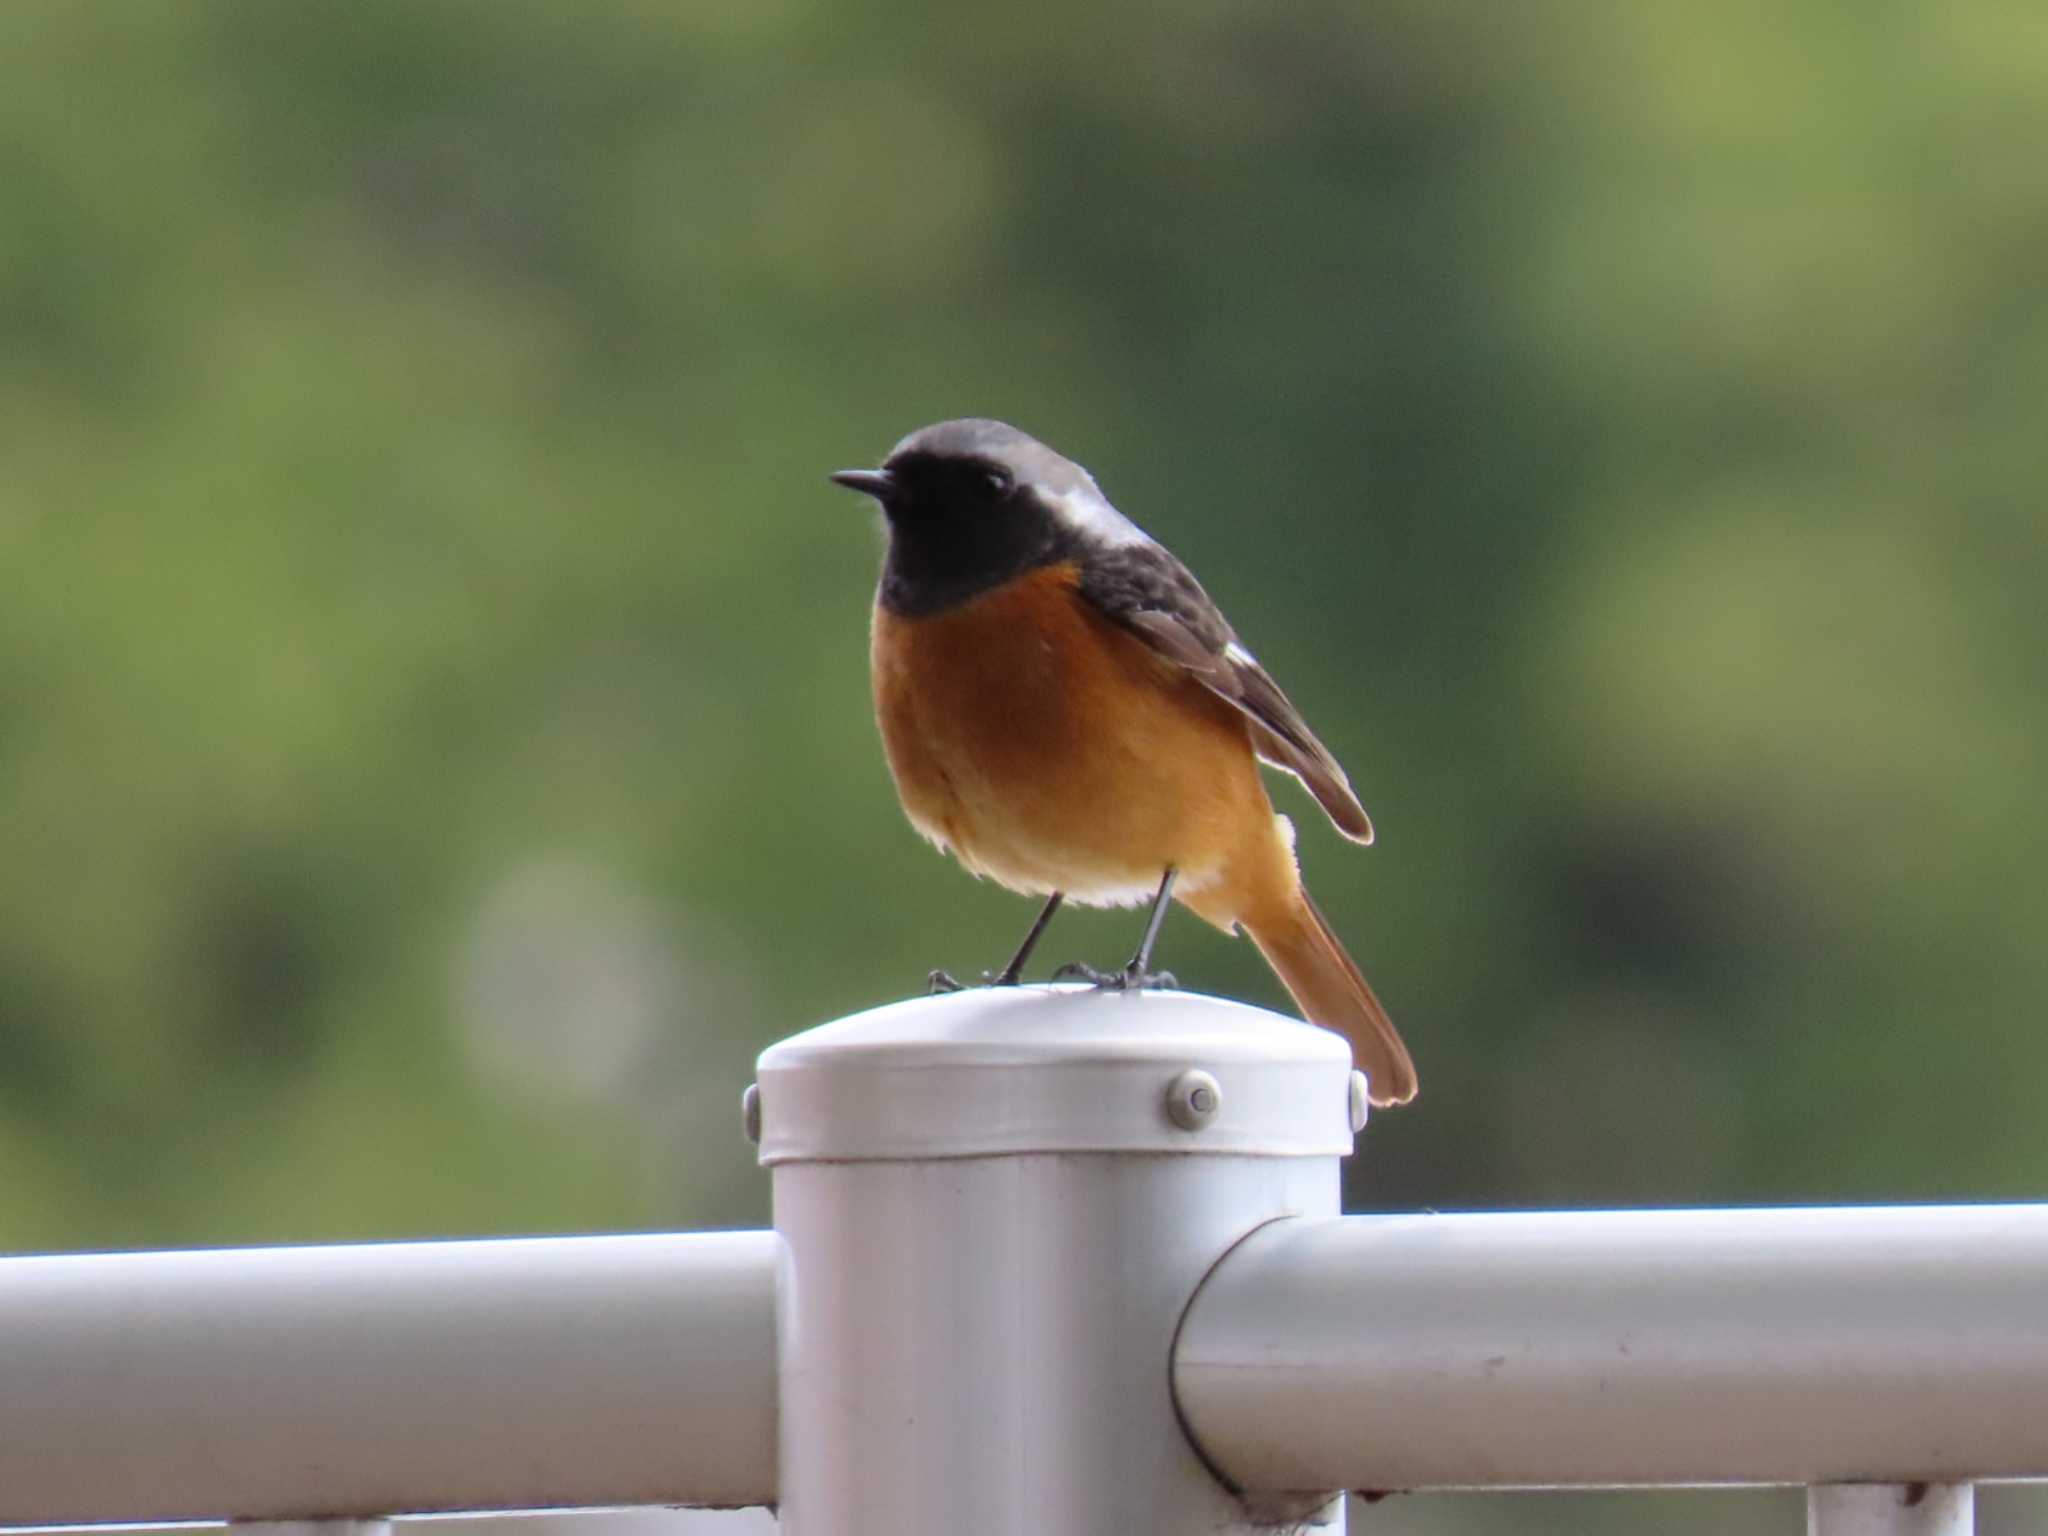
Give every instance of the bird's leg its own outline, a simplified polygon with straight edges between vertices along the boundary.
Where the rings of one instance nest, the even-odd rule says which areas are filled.
[[[1150,911],[1139,947],[1123,971],[1129,985],[1140,986],[1176,987],[1178,982],[1169,972],[1151,973],[1149,968],[1152,952],[1164,919],[1177,871],[1173,866],[1165,870]]]
[[[1116,990],[1178,987],[1177,979],[1169,972],[1151,972],[1148,967],[1177,873],[1176,869],[1169,867],[1164,873],[1150,910],[1139,947],[1125,967],[1118,971],[1104,973],[1077,961],[1064,965],[1055,972],[1055,979],[1074,977],[1089,981],[1097,987]]]
[[[1000,973],[982,972],[983,984],[993,986],[1017,986],[1023,968],[1053,916],[1063,902],[1063,893],[1055,891],[1049,897],[1015,954]],[[928,995],[935,995],[965,990],[964,985],[942,968],[928,973]]]
[[[989,984],[999,986],[1013,986],[1018,984],[1022,969],[1052,918],[1063,902],[1063,892],[1053,891],[1014,955],[1002,971],[991,979]]]

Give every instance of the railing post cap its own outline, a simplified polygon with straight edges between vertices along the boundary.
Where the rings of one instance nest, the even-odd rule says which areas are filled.
[[[769,1048],[758,1060],[762,1163],[953,1158],[1027,1153],[1114,1152],[1273,1156],[1343,1156],[1352,1146],[1349,1049],[1341,1037],[1266,1010],[1201,994],[1156,991],[1121,993],[1070,985],[982,988],[889,1004],[812,1029]]]

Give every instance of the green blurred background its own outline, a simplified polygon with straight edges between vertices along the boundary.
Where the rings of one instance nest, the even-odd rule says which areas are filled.
[[[795,2],[11,4],[0,22],[0,912],[0,1246],[18,1250],[761,1223],[767,1202],[736,1117],[753,1053],[790,1031],[1006,956],[1032,906],[941,861],[900,819],[867,711],[864,623],[880,546],[871,509],[822,480],[933,418],[1006,416],[1091,466],[1118,504],[1186,556],[1348,767],[1383,835],[1356,851],[1288,787],[1310,881],[1410,1035],[1425,1092],[1372,1125],[1351,1174],[1355,1207],[2031,1197],[2046,1193],[2048,754],[2048,430],[2048,33],[2035,6],[1189,3],[1164,11]],[[1177,915],[1163,957],[1202,988],[1284,1004],[1253,952]],[[1048,958],[1116,959],[1133,937],[1131,913],[1063,917]]]

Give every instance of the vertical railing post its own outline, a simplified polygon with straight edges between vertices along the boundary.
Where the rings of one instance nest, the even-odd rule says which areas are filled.
[[[1173,1335],[1202,1276],[1238,1239],[1275,1218],[1338,1212],[1340,1164],[1358,1121],[1347,1049],[1339,1038],[1260,1010],[1186,994],[1002,987],[895,1005],[807,1032],[763,1054],[755,1103],[786,1260],[781,1296],[780,1503],[785,1536],[1024,1536],[1252,1531],[1277,1518],[1341,1533],[1342,1502],[1324,1491],[1261,1510],[1247,1508],[1197,1458],[1175,1415],[1168,1376]]]
[[[1974,1529],[1974,1490],[1971,1484],[1920,1484],[1859,1483],[1822,1485],[1808,1488],[1808,1536],[1970,1536]]]

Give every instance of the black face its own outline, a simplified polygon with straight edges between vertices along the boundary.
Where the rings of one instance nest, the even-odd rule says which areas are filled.
[[[892,612],[907,615],[930,614],[957,605],[1035,568],[1070,557],[1073,537],[1007,465],[983,453],[951,454],[908,448],[890,457],[882,476],[869,483],[850,477],[844,482],[878,497],[889,523],[890,544],[881,579],[879,601]]]

